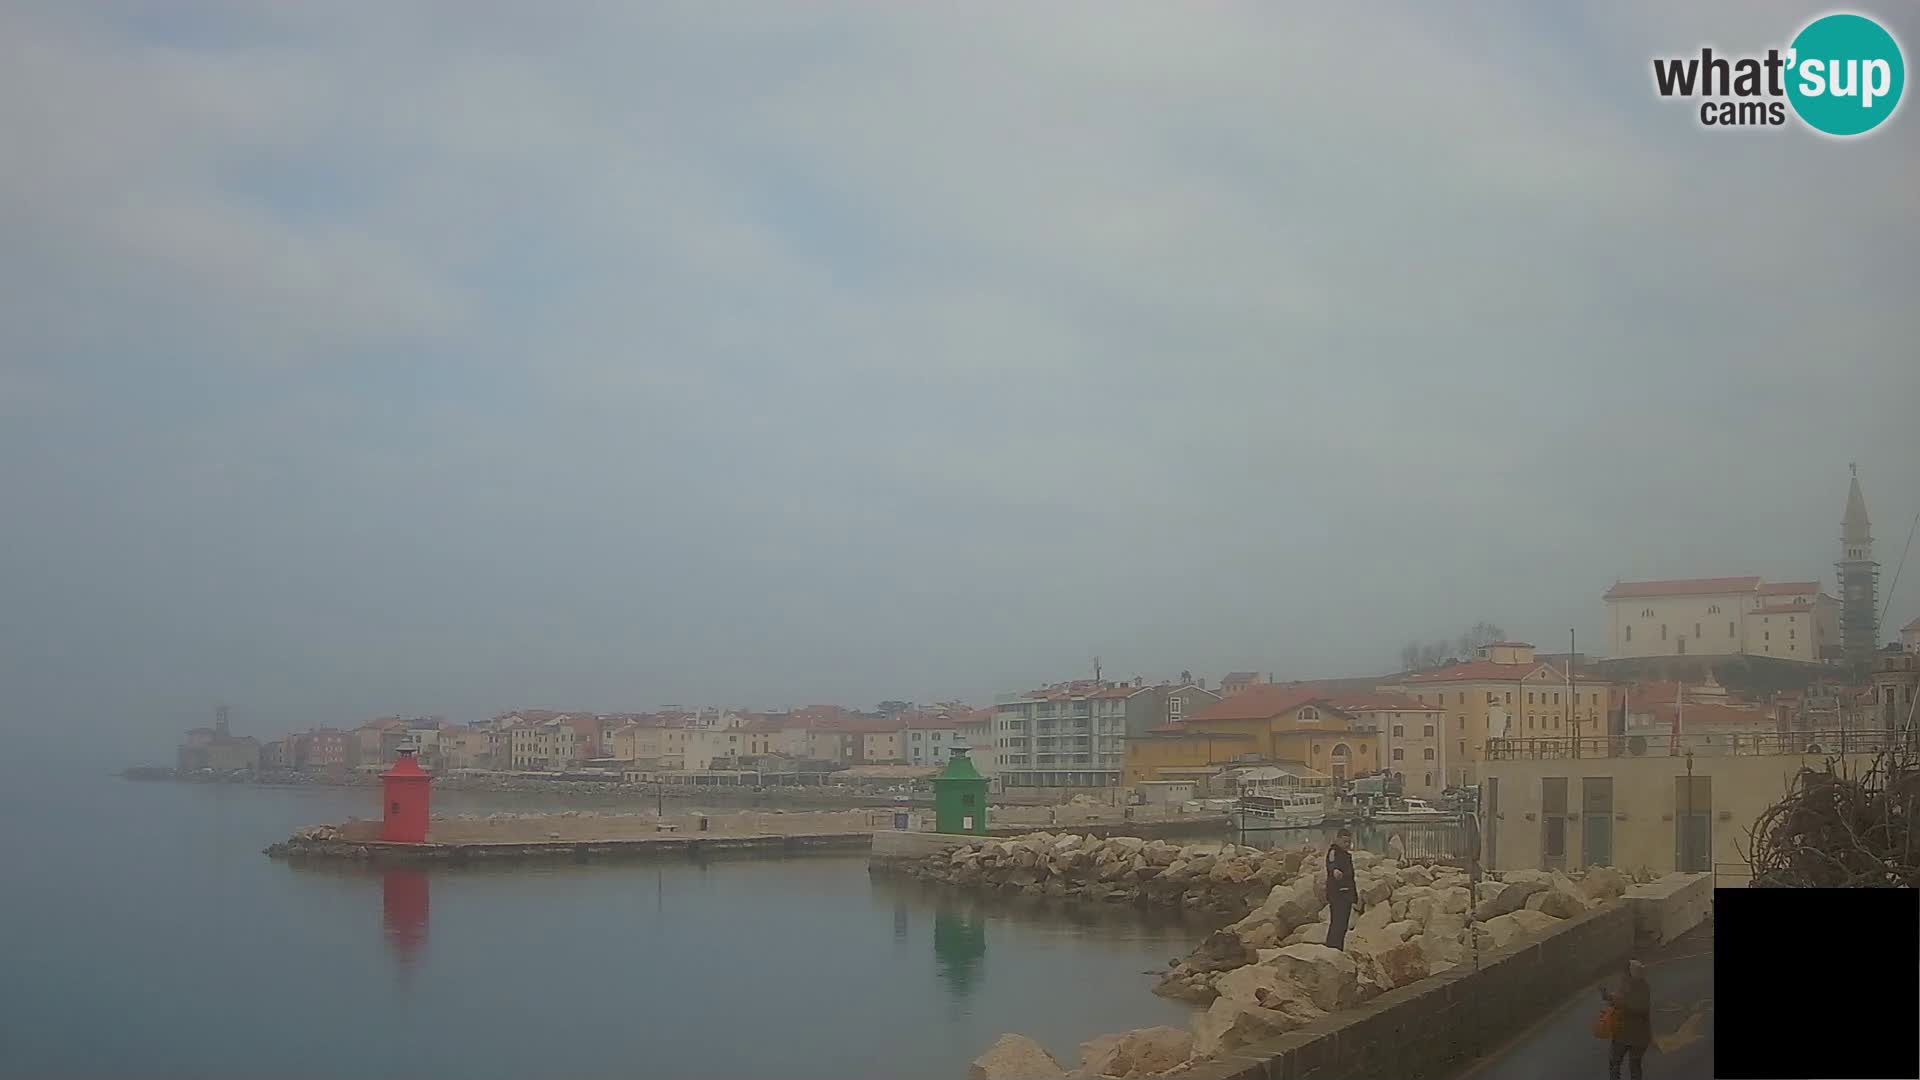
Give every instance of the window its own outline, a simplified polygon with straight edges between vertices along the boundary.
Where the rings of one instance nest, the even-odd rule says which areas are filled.
[[[1297,716],[1301,721],[1316,721],[1320,718],[1317,710],[1310,706],[1299,709]]]
[[[1763,640],[1770,641],[1770,631],[1765,631],[1767,632],[1763,632]]]
[[[1425,786],[1429,788],[1433,787],[1433,774],[1429,772],[1425,774]]]
[[[1666,624],[1661,624],[1661,640],[1667,640],[1667,628]]]
[[[1553,694],[1553,704],[1557,705],[1561,704],[1560,697],[1560,693],[1557,692]]]
[[[1424,736],[1431,739],[1435,734],[1435,726],[1430,724],[1424,726]]]
[[[1791,640],[1795,639],[1796,635],[1796,630],[1789,628],[1789,639]]]
[[[1628,642],[1632,640],[1632,626],[1629,624],[1626,628],[1625,638]]]
[[[1695,623],[1695,637],[1697,639],[1703,636],[1700,623]]]
[[[1424,750],[1423,755],[1425,759],[1431,761],[1436,759],[1436,753],[1434,749],[1429,747]]]
[[[1168,714],[1172,717],[1181,717],[1183,710],[1183,699],[1179,697],[1175,696],[1168,699]]]
[[[1505,692],[1505,704],[1513,704],[1513,692]]]
[[[1735,637],[1735,623],[1731,621],[1727,625],[1728,628],[1727,633],[1729,638]]]
[[[1535,696],[1533,692],[1529,692],[1527,702],[1530,705],[1535,704]]]
[[[1403,748],[1395,748],[1392,752],[1392,759],[1396,761],[1404,760],[1405,753]]]
[[[1651,607],[1643,609],[1642,614],[1642,618],[1652,618],[1654,613]]]
[[[1466,744],[1464,740],[1460,740],[1458,743],[1458,751],[1463,757],[1466,752]]]
[[[1708,610],[1708,614],[1721,614],[1721,608],[1717,605],[1711,605]]]
[[[1465,701],[1465,692],[1459,692],[1457,696],[1457,704],[1463,705]]]
[[[1397,724],[1392,726],[1392,735],[1397,738],[1404,738],[1404,725]],[[1431,727],[1428,732],[1431,733]]]

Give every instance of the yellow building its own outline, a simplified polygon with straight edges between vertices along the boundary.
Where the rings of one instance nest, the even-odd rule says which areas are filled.
[[[1297,763],[1340,780],[1382,769],[1384,744],[1381,731],[1371,729],[1365,721],[1336,707],[1329,692],[1311,685],[1256,684],[1185,718],[1176,728],[1195,734],[1240,735],[1251,737],[1243,753],[1255,756],[1247,760]]]
[[[1476,659],[1406,676],[1379,688],[1444,710],[1437,753],[1441,773],[1449,784],[1476,784],[1488,738],[1555,738],[1577,733],[1589,738],[1606,735],[1613,687],[1606,680],[1576,672],[1569,678],[1567,670],[1536,660],[1534,646],[1521,642],[1498,642],[1481,648]]]
[[[1124,774],[1127,785],[1173,780],[1201,780],[1237,761],[1259,761],[1254,735],[1181,730],[1180,724],[1154,728],[1126,739]]]
[[[1698,734],[1647,740],[1641,750],[1572,758],[1545,741],[1497,741],[1482,769],[1480,804],[1484,866],[1489,870],[1564,869],[1595,865],[1715,874],[1723,883],[1744,884],[1748,833],[1762,812],[1779,800],[1801,767],[1820,769],[1829,757],[1837,756],[1851,768],[1864,771],[1874,751],[1890,745],[1897,735],[1867,731],[1749,735],[1736,742]]]

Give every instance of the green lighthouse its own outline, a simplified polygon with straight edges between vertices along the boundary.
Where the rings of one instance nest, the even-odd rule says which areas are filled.
[[[964,748],[955,747],[950,750],[950,758],[945,772],[931,781],[935,789],[935,812],[936,833],[987,835],[986,811],[988,780],[977,772]]]

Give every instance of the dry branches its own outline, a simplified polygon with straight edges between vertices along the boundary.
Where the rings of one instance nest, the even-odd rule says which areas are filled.
[[[1913,830],[1916,812],[1920,812],[1920,760],[1910,745],[1877,754],[1864,769],[1848,766],[1843,759],[1828,759],[1823,769],[1802,768],[1781,800],[1763,812],[1751,831],[1752,849],[1748,855],[1753,887],[1914,887],[1920,884],[1920,855]]]

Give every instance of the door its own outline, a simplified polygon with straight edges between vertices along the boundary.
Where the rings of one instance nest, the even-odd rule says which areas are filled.
[[[1482,821],[1483,865],[1486,869],[1494,870],[1499,868],[1497,845],[1499,813],[1499,782],[1497,777],[1488,777],[1483,781],[1481,811]]]
[[[1564,870],[1567,865],[1567,794],[1568,780],[1564,777],[1547,777],[1542,779],[1542,827],[1541,868],[1549,870]]]
[[[1711,777],[1696,776],[1675,778],[1675,869],[1681,872],[1704,873],[1710,871],[1712,856],[1712,804]]]
[[[1584,866],[1611,866],[1613,861],[1612,843],[1613,835],[1613,777],[1588,777],[1583,779],[1582,792],[1582,847],[1580,864]]]

